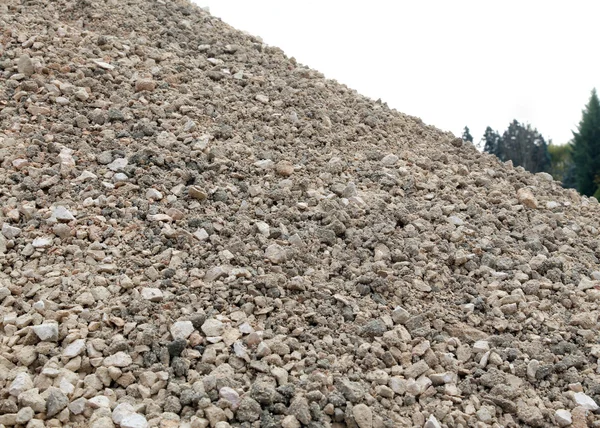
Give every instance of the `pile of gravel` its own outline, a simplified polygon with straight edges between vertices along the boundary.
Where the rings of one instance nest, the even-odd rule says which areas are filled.
[[[282,51],[236,30],[188,2],[165,0],[2,0],[0,10],[0,426],[126,428],[161,427],[434,427],[599,426],[600,386],[598,324],[600,289],[599,202],[563,188],[546,173],[534,175],[477,152],[473,146],[362,96],[285,56]]]

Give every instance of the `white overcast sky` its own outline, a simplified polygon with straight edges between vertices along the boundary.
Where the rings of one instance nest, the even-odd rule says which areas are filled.
[[[548,139],[559,145],[570,140],[593,87],[600,89],[600,44],[598,20],[600,13],[600,0],[543,1],[420,0],[406,1],[381,0],[357,1],[208,0],[193,0],[201,6],[208,6],[211,13],[236,28],[261,37],[265,43],[280,47],[286,54],[373,99],[380,98],[399,111],[422,118],[426,122],[460,136],[465,125],[469,126],[477,143],[487,125],[501,132],[505,130],[512,119],[532,124]]]

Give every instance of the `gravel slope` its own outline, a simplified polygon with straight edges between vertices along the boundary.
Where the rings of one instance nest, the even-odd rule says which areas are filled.
[[[599,202],[565,190],[547,174],[534,175],[476,151],[471,145],[360,95],[285,56],[282,51],[236,30],[185,1],[34,1],[4,0],[0,7],[0,425],[36,427],[362,427],[502,427],[599,426],[600,390],[598,324],[600,289]]]

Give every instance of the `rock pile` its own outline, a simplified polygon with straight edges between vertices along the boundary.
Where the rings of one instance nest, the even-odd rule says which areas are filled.
[[[190,3],[171,0],[3,0],[0,13],[0,426],[46,427],[75,426],[136,428],[149,427],[421,427],[600,426],[599,326],[600,274],[599,207],[597,201],[563,189],[546,174],[533,175],[481,153],[458,139],[364,97],[283,55],[282,51],[235,30]]]

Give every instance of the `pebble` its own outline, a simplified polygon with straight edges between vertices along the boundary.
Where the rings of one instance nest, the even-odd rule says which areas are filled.
[[[8,393],[13,396],[18,397],[20,394],[33,388],[33,383],[29,374],[24,372],[19,372],[15,377],[11,383],[8,389]]]
[[[34,72],[34,67],[31,58],[27,55],[21,55],[19,58],[17,65],[18,72],[25,75],[26,76],[31,76]]]
[[[442,428],[442,426],[439,422],[434,415],[430,415],[424,425],[424,428]]]
[[[155,189],[148,189],[146,192],[146,198],[156,200],[162,200],[163,198],[163,194],[159,191]]]
[[[97,396],[91,398],[87,401],[90,407],[94,409],[103,408],[110,408],[110,400],[108,397],[104,396]]]
[[[135,86],[135,90],[136,92],[147,91],[151,92],[155,90],[156,86],[156,82],[150,79],[141,79],[136,81]]]
[[[285,262],[286,258],[286,253],[284,249],[280,245],[276,244],[271,244],[266,248],[265,252],[265,256],[271,263],[278,264]]]
[[[52,240],[51,238],[41,237],[37,237],[39,238],[35,238],[31,244],[34,248],[47,248],[51,246],[52,244]]]
[[[161,290],[157,288],[145,287],[143,287],[140,293],[143,299],[153,302],[159,302],[163,300],[163,294]]]
[[[238,393],[233,389],[229,387],[223,387],[219,389],[219,396],[228,402],[233,410],[236,410],[240,403],[240,397]]]
[[[205,321],[201,327],[202,332],[207,336],[219,336],[223,334],[225,325],[220,321],[212,318]]]
[[[68,345],[63,351],[62,356],[68,358],[73,358],[81,354],[85,350],[86,344],[85,339],[77,339]]]
[[[131,365],[133,361],[131,357],[127,352],[119,351],[114,354],[107,357],[103,360],[103,365],[107,367],[117,367],[122,368],[127,367]]]
[[[31,420],[35,415],[34,411],[32,408],[28,407],[22,407],[18,412],[15,419],[16,424],[25,424]]]
[[[12,239],[16,238],[20,235],[22,231],[20,228],[12,226],[6,223],[3,223],[2,228],[2,234],[8,239]]]
[[[65,207],[60,205],[55,207],[53,211],[53,215],[56,220],[60,222],[69,222],[73,220],[75,220],[75,218],[71,212]]]
[[[294,172],[294,168],[292,164],[288,161],[282,161],[277,163],[275,168],[277,173],[282,176],[287,177],[291,176]]]
[[[393,154],[388,154],[382,158],[381,163],[386,166],[392,166],[396,164],[399,160],[399,157]]]
[[[533,193],[530,189],[522,188],[517,191],[517,198],[521,204],[529,208],[536,209],[538,206],[538,200],[534,197]]]
[[[125,415],[121,418],[120,427],[123,428],[148,428],[149,426],[147,419],[142,415],[138,413],[131,413]]]
[[[282,428],[300,428],[302,424],[298,421],[294,415],[286,415],[281,422],[281,424]]]
[[[366,405],[361,403],[354,406],[352,410],[355,422],[359,428],[373,428],[373,417],[371,409]]]
[[[128,160],[125,158],[118,158],[108,164],[107,166],[111,171],[118,172],[123,170],[128,164]]]
[[[191,198],[196,199],[201,201],[206,200],[208,196],[206,192],[201,188],[197,186],[190,186],[188,193]]]

